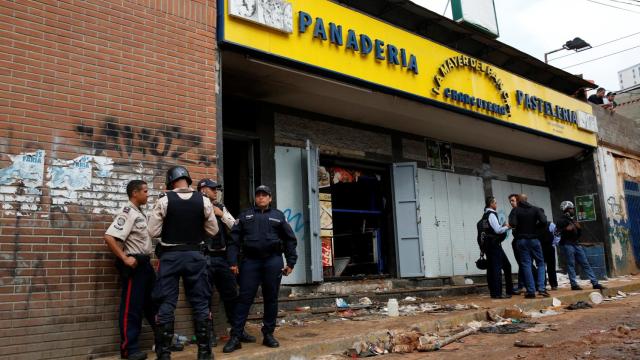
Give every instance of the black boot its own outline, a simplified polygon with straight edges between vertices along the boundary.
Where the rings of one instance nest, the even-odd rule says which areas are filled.
[[[255,343],[257,338],[247,333],[246,330],[243,330],[243,331],[239,338],[240,341],[246,343]]]
[[[223,352],[226,353],[230,353],[238,349],[241,349],[242,347],[239,337],[232,335],[229,340],[225,345],[223,348]]]
[[[157,325],[155,329],[155,349],[156,355],[158,360],[171,360],[171,353],[170,348],[172,344],[173,337],[174,331],[174,323],[168,323],[166,324]]]
[[[264,334],[263,343],[263,345],[271,348],[275,348],[279,347],[279,343],[271,333],[267,333],[269,334]]]
[[[209,319],[200,321],[196,321],[195,325],[197,345],[198,349],[197,360],[209,360],[213,359],[211,350],[210,337],[210,332],[211,328]]]

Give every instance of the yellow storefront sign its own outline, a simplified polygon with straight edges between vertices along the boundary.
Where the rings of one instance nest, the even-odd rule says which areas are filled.
[[[332,2],[323,0],[219,0],[225,7],[220,9],[219,40],[329,71],[423,99],[428,102],[435,101],[493,118],[505,123],[587,145],[596,146],[596,137],[594,133],[578,126],[579,120],[593,115],[590,105],[409,32]]]

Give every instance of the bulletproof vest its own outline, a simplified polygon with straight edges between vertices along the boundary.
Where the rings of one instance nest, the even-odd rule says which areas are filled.
[[[201,243],[205,236],[204,223],[205,221],[203,196],[197,192],[193,192],[191,197],[186,200],[181,199],[177,193],[173,191],[167,192],[168,204],[166,215],[164,219],[161,238],[163,243],[172,244],[187,244],[191,245]]]
[[[219,232],[214,236],[209,238],[208,245],[211,250],[218,250],[222,249],[226,247],[226,226],[219,217],[216,216]],[[224,206],[218,203],[212,205],[217,207],[224,212]]]

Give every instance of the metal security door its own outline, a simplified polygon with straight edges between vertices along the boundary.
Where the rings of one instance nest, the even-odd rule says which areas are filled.
[[[311,278],[312,282],[320,282],[323,280],[322,257],[322,248],[320,236],[320,210],[318,180],[318,167],[319,159],[318,148],[311,143],[308,139],[306,142],[305,164],[306,172],[306,179],[307,195],[305,199],[306,206],[305,221],[307,225],[305,227],[306,237],[310,240],[309,265],[310,263],[308,278]]]
[[[638,183],[629,181],[624,181],[625,196],[627,209],[627,222],[631,234],[632,246],[636,263],[640,265],[640,187]]]
[[[418,192],[417,181],[417,167],[416,163],[399,163],[393,165],[393,173],[394,217],[396,237],[396,252],[398,268],[399,277],[420,277],[424,276],[423,257],[421,236]]]

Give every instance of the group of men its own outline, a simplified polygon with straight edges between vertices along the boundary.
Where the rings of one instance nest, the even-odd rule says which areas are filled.
[[[575,207],[571,201],[563,201],[560,206],[563,214],[555,223],[548,221],[543,209],[530,204],[526,194],[510,194],[509,199],[512,208],[507,221],[500,225],[497,210],[497,200],[491,196],[485,200],[485,211],[480,223],[483,230],[480,239],[481,253],[486,255],[487,265],[487,281],[491,297],[496,299],[507,298],[524,293],[525,298],[536,298],[536,292],[545,298],[550,296],[546,286],[547,279],[552,291],[558,288],[556,272],[556,247],[559,246],[565,259],[572,290],[581,290],[576,279],[576,261],[581,266],[589,278],[594,289],[603,289],[590,266],[583,248],[579,243],[582,233],[582,227],[575,217]],[[512,247],[519,268],[517,286],[513,288],[511,265],[502,247],[502,242],[507,238],[508,230],[512,231],[513,238]],[[504,273],[505,285],[505,293],[502,292],[502,273]],[[549,278],[545,277],[545,270]]]
[[[176,346],[173,342],[175,314],[179,292],[179,281],[182,277],[185,294],[193,309],[194,328],[198,350],[197,359],[213,359],[211,347],[216,346],[211,313],[213,286],[220,294],[227,319],[231,327],[231,337],[222,351],[230,352],[240,349],[242,342],[255,342],[256,338],[245,332],[245,324],[259,285],[264,299],[263,334],[263,345],[274,348],[280,345],[273,335],[276,325],[279,286],[283,275],[288,276],[293,270],[297,259],[295,234],[280,211],[271,207],[272,193],[269,187],[262,185],[255,189],[255,206],[240,213],[237,221],[217,199],[221,186],[209,178],[199,181],[196,191],[191,188],[192,180],[186,168],[175,165],[166,172],[166,192],[160,195],[147,219],[142,209],[148,198],[148,185],[142,180],[131,180],[127,186],[128,204],[118,213],[104,236],[106,244],[116,257],[116,266],[120,274],[122,287],[119,321],[121,340],[121,358],[137,360],[147,358],[146,352],[140,350],[138,340],[144,316],[153,328],[155,337],[155,351],[158,359],[168,360]],[[153,238],[160,238],[155,247],[155,254],[159,258],[157,272],[152,268]]]

